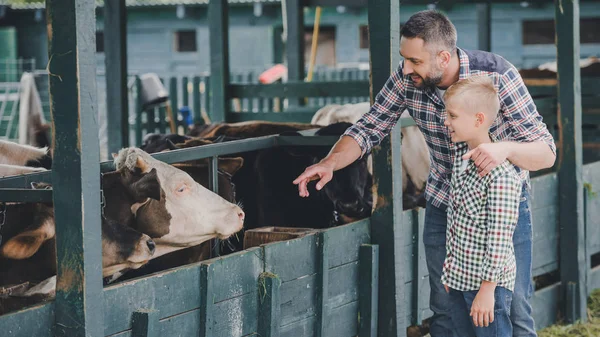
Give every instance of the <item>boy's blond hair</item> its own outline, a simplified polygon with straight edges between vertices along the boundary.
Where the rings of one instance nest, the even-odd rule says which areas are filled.
[[[482,112],[489,117],[491,123],[495,119],[500,108],[500,102],[498,96],[498,92],[494,86],[493,80],[487,76],[473,76],[460,80],[449,87],[444,94],[444,101],[448,104],[452,102],[460,104],[460,108],[470,113]]]

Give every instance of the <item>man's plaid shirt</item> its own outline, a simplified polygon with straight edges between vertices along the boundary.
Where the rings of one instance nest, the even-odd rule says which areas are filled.
[[[393,73],[377,96],[371,110],[343,134],[353,137],[361,147],[363,156],[368,153],[388,135],[396,124],[402,112],[406,109],[415,121],[424,136],[430,151],[431,165],[425,193],[425,198],[437,207],[448,205],[452,164],[457,151],[455,145],[451,142],[447,128],[443,124],[446,116],[445,105],[432,88],[420,89],[415,87],[409,76],[403,76],[402,61],[397,70]],[[556,153],[555,143],[547,129],[517,69],[502,57],[491,53],[480,51],[468,51],[459,48],[460,68],[459,80],[472,76],[483,75],[491,77],[499,93],[501,112],[489,131],[497,139],[501,141],[532,142],[540,140],[546,142],[553,152]],[[529,183],[529,172],[515,167],[524,182]]]
[[[522,188],[522,180],[512,164],[506,160],[484,177],[480,177],[473,160],[464,160],[460,157],[468,151],[468,145],[459,142],[453,168],[447,221],[446,240],[446,256],[442,272],[441,282],[456,290],[463,291],[479,290],[482,280],[497,282],[497,286],[501,286],[513,291],[516,275],[516,263],[512,238],[518,220],[519,206]]]

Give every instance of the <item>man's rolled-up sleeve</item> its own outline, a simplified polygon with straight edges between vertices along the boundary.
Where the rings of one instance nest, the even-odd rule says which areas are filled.
[[[549,146],[554,155],[556,155],[556,146],[554,140],[536,107],[534,102],[517,69],[511,66],[508,71],[504,73],[500,80],[499,96],[503,112],[513,127],[515,140],[521,142],[528,142],[543,141]]]
[[[400,117],[405,108],[405,102],[404,98],[405,87],[403,82],[402,67],[402,63],[395,72],[390,76],[382,89],[377,95],[374,103],[368,112],[363,115],[353,126],[349,127],[343,135],[352,137],[359,145],[362,151],[361,158],[372,151],[373,147],[379,145],[384,138],[388,136]]]

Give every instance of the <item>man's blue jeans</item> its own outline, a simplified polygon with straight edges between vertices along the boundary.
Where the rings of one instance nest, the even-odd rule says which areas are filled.
[[[432,337],[462,337],[453,333],[454,329],[450,316],[451,308],[449,297],[441,282],[441,274],[446,252],[445,247],[447,218],[445,209],[437,208],[427,201],[423,238],[431,290],[430,295],[430,308],[434,313],[430,325],[430,332]],[[532,267],[532,229],[529,191],[524,186],[519,209],[519,219],[513,237],[513,241],[517,267],[517,274],[511,307],[511,319],[513,326],[513,337],[526,337],[537,336],[531,314],[532,310],[529,300],[533,292]]]
[[[458,291],[450,288],[449,295],[453,308],[451,312],[453,322],[458,336],[465,337],[509,337],[513,335],[513,331],[510,316],[510,308],[513,295],[511,291],[502,287],[496,287],[494,295],[494,320],[488,326],[480,327],[476,327],[473,323],[473,319],[470,315],[471,308],[478,291]]]

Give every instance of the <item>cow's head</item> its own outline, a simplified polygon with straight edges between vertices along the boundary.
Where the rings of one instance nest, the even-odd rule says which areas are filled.
[[[56,230],[52,204],[38,203],[15,205],[6,211],[7,222],[4,228],[4,234],[8,234],[6,242],[0,247],[0,257],[16,260],[22,260],[32,258],[44,244],[54,245]],[[102,250],[103,276],[109,276],[121,270],[138,268],[151,259],[155,249],[155,245],[148,235],[143,234],[129,227],[114,221],[103,218],[101,227],[102,233]],[[31,187],[38,189],[51,188],[48,184],[35,184]],[[53,257],[49,260],[44,256],[41,261],[48,261],[56,262]],[[20,227],[24,223],[29,225],[25,228]]]
[[[333,203],[334,209],[341,219],[341,223],[347,223],[371,216],[373,203],[372,186],[372,176],[369,172],[366,157],[357,160],[348,166],[335,172],[331,181],[325,185],[321,192]],[[316,164],[328,154],[330,148],[320,147],[300,147],[298,148],[289,148],[288,151],[292,156],[305,156],[309,157],[310,164]],[[341,136],[347,128],[352,125],[349,123],[342,122],[329,125],[318,130],[314,135],[323,136]],[[314,188],[315,182],[310,184]]]
[[[190,175],[183,171],[153,158],[145,152],[137,148],[126,148],[121,150],[114,160],[117,171],[126,169],[132,172],[150,173],[155,168],[160,184],[160,200],[150,198],[132,205],[131,210],[135,217],[136,229],[149,235],[158,243],[157,251],[157,257],[169,251],[199,244],[215,237],[223,239],[227,238],[242,228],[245,215],[241,208],[231,203],[197,183]]]

